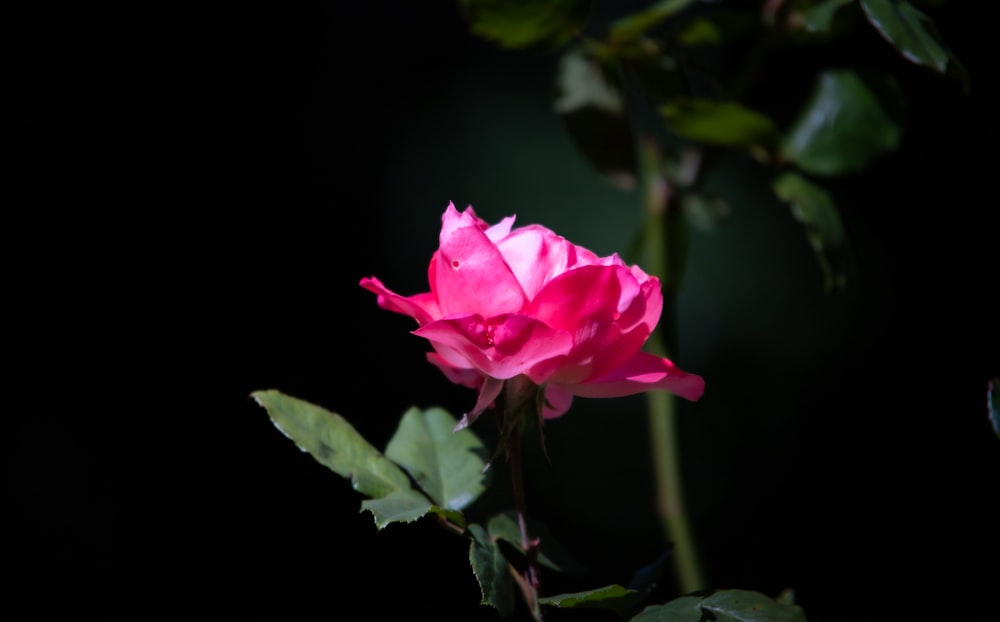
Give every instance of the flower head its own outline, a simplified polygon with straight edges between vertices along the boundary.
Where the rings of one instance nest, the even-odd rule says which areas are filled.
[[[669,391],[689,400],[698,400],[705,389],[702,377],[683,371],[667,359],[641,351],[660,318],[663,300],[659,279],[636,266],[628,266],[615,254],[603,258],[537,224],[512,229],[515,217],[510,216],[491,226],[478,217],[471,206],[460,212],[450,203],[443,215],[438,249],[432,256],[428,271],[430,291],[406,297],[389,290],[375,276],[362,279],[359,285],[378,295],[379,307],[413,317],[419,327],[413,333],[428,340],[434,350],[426,355],[451,381],[480,391],[476,405],[466,417],[471,421],[496,400],[506,380],[522,375],[545,389],[545,418],[557,417],[567,412],[575,396],[588,398],[619,397],[654,390]]]

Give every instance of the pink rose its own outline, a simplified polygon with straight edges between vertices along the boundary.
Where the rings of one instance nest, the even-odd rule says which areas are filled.
[[[666,390],[692,401],[700,398],[704,390],[703,378],[680,369],[669,360],[641,351],[663,311],[660,281],[636,266],[627,266],[616,254],[602,258],[537,224],[513,229],[514,215],[492,226],[478,218],[471,206],[460,212],[450,203],[443,215],[438,249],[432,256],[428,271],[430,291],[406,297],[389,290],[375,277],[361,279],[360,286],[378,295],[379,307],[413,317],[419,326],[413,333],[428,340],[435,351],[426,355],[451,381],[480,391],[474,409],[466,416],[470,422],[496,400],[506,380],[522,375],[545,389],[545,418],[557,417],[567,412],[574,396],[592,398],[625,396],[651,390]]]

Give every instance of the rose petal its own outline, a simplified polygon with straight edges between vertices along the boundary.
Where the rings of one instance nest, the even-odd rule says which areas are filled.
[[[595,322],[605,322],[609,324],[617,320],[620,315],[620,307],[629,305],[639,296],[641,289],[628,269],[594,265],[577,268],[564,273],[553,279],[537,294],[524,312],[539,319],[550,326],[570,331],[582,330]]]
[[[439,248],[432,264],[434,272],[431,278],[432,290],[436,296],[443,315],[479,313],[485,317],[520,311],[527,299],[519,283],[496,246],[479,226],[478,220],[470,210],[460,213],[450,204],[443,217]]]
[[[477,402],[472,411],[464,414],[454,429],[456,431],[467,427],[475,421],[485,409],[492,406],[503,388],[504,384],[502,380],[491,378],[486,378],[482,386],[478,395]]]
[[[506,237],[497,241],[497,246],[519,282],[526,296],[530,299],[553,277],[565,272],[576,259],[576,247],[563,238],[543,227],[536,225],[530,225],[516,230]]]
[[[426,355],[427,360],[439,368],[442,372],[452,383],[474,389],[480,389],[484,380],[483,374],[475,368],[458,367],[450,363],[443,357],[436,352],[428,352]]]
[[[639,352],[623,365],[601,376],[579,384],[564,387],[576,396],[592,398],[620,397],[653,390],[663,390],[672,392],[688,400],[696,401],[703,395],[705,384],[701,376],[683,371],[668,359],[663,358],[644,352]]]
[[[373,276],[360,280],[360,286],[378,295],[377,302],[380,308],[412,317],[417,321],[418,325],[423,325],[432,321],[433,317],[440,316],[440,311],[435,297],[429,293],[423,293],[407,298],[393,292],[384,286],[379,279]]]
[[[561,416],[567,412],[572,404],[573,400],[573,394],[561,386],[554,384],[548,384],[545,388],[545,403],[543,409],[543,418],[550,419]]]
[[[431,341],[444,356],[448,356],[439,345],[460,355],[486,375],[497,379],[508,379],[524,372],[534,365],[546,359],[566,354],[572,348],[572,337],[564,331],[553,329],[534,319],[520,315],[506,315],[485,320],[479,314],[440,319],[418,329],[413,333]]]

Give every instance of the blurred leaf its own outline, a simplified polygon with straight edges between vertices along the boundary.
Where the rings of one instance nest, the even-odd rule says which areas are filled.
[[[733,589],[714,591],[706,596],[685,596],[669,602],[664,605],[647,607],[644,611],[630,620],[633,622],[702,622],[709,619],[715,622],[808,622],[800,606],[780,603],[766,595],[753,591]]]
[[[987,404],[989,420],[997,436],[1000,437],[1000,377],[992,379],[988,384]]]
[[[470,545],[470,562],[475,576],[480,586],[482,597],[482,604],[493,606],[501,617],[506,617],[512,614],[514,605],[513,581],[507,567],[507,562],[499,547],[482,526],[471,523],[468,530],[473,539]]]
[[[773,184],[773,189],[779,198],[790,205],[793,216],[804,225],[807,237],[817,257],[824,275],[825,289],[829,292],[846,288],[846,268],[847,248],[846,237],[841,217],[830,195],[823,189],[797,173],[787,172],[778,177]]]
[[[611,585],[591,590],[544,597],[539,599],[540,604],[563,609],[585,608],[590,609],[605,609],[620,612],[625,612],[635,607],[642,597],[640,593],[623,587],[619,585]]]
[[[392,522],[412,522],[424,516],[434,507],[425,496],[417,491],[411,490],[400,490],[378,499],[370,499],[362,502],[362,511],[369,511],[373,514],[377,528],[382,529]]]
[[[682,27],[677,34],[676,41],[678,44],[690,47],[697,47],[705,45],[716,45],[722,43],[725,38],[724,33],[715,21],[705,18],[698,18],[691,21]]]
[[[350,478],[354,490],[373,498],[381,498],[398,491],[413,489],[410,480],[402,470],[371,445],[342,417],[310,403],[284,394],[276,390],[255,391],[250,396],[265,409],[275,426],[302,450],[308,453],[317,461],[345,478]]]
[[[731,216],[732,208],[728,201],[722,198],[694,192],[684,192],[680,198],[680,205],[689,223],[700,231],[711,232],[716,230]]]
[[[802,12],[803,13],[803,27],[809,32],[824,33],[829,32],[832,26],[837,10],[846,5],[851,4],[855,0],[824,0]]]
[[[704,143],[723,146],[770,146],[776,138],[776,126],[770,118],[735,102],[693,98],[676,98],[660,108],[671,131],[681,137]]]
[[[619,43],[632,40],[654,28],[668,18],[679,13],[697,1],[695,0],[660,0],[649,7],[620,19],[611,24],[609,32],[609,41],[613,43]]]
[[[952,75],[961,81],[967,89],[969,79],[965,69],[944,43],[933,22],[928,16],[905,0],[861,0],[860,4],[868,20],[886,40],[896,47],[906,59],[916,64],[928,67],[940,73]]]
[[[544,524],[528,517],[527,524],[530,536],[539,538],[540,544],[538,559],[540,564],[551,569],[568,574],[581,575],[587,571],[587,567],[575,560],[561,544],[553,537]],[[504,540],[523,553],[520,530],[515,511],[510,511],[491,517],[487,526],[489,534],[496,540]]]
[[[639,614],[631,618],[629,622],[703,622],[709,618],[703,617],[700,605],[702,598],[697,596],[684,596],[672,600],[663,605],[648,606]]]
[[[554,106],[573,142],[584,157],[605,177],[620,188],[627,190],[634,188],[636,181],[636,169],[633,132],[625,114],[623,97],[619,85],[611,80],[603,70],[601,64],[578,50],[570,50],[561,57],[557,75],[558,95]]]
[[[902,129],[888,113],[884,105],[857,74],[848,70],[832,70],[821,73],[809,101],[783,139],[781,148],[782,156],[809,173],[828,176],[861,171],[878,155],[896,149],[901,139]]]
[[[727,147],[751,146],[755,145],[768,146],[773,143],[777,135],[777,126],[769,117],[736,102],[682,97],[678,97],[659,109],[667,121],[667,129],[679,136],[699,142]]]
[[[493,41],[506,48],[535,48],[554,49],[566,44],[575,37],[585,22],[591,7],[591,0],[549,0],[542,2],[527,0],[458,0],[472,32],[485,39]]]
[[[394,435],[388,444],[385,453],[387,457],[405,468],[418,484],[436,504],[446,509],[463,510],[483,493],[487,485],[487,478],[485,472],[487,450],[477,436],[469,429],[454,431],[457,421],[451,414],[439,407],[422,411],[416,408],[412,408],[404,414]]]
[[[674,42],[679,45],[690,47],[695,47],[724,44],[746,39],[759,34],[760,24],[759,16],[755,13],[737,9],[731,9],[717,5],[712,11],[709,17],[696,17],[680,25],[674,36]]]

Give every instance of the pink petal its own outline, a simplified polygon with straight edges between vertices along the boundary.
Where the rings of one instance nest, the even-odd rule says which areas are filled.
[[[457,431],[469,426],[476,420],[485,409],[492,406],[503,388],[504,384],[503,380],[492,378],[486,378],[478,395],[477,401],[472,411],[465,413],[454,429]]]
[[[419,325],[427,324],[436,316],[441,314],[436,300],[431,293],[418,294],[409,298],[398,295],[387,288],[375,276],[364,278],[359,282],[360,286],[378,295],[377,302],[380,308],[413,317]]]
[[[484,376],[480,371],[474,368],[462,367],[458,367],[449,363],[446,359],[435,352],[428,352],[426,355],[427,360],[440,369],[445,376],[453,383],[473,389],[480,389],[484,381]]]
[[[439,248],[432,264],[431,287],[437,298],[443,315],[451,315],[477,313],[487,317],[520,311],[527,299],[519,283],[499,251],[480,226],[478,219],[470,209],[460,214],[451,203],[443,216]]]
[[[543,323],[523,315],[506,315],[485,320],[478,314],[437,320],[416,330],[414,334],[428,339],[447,358],[446,349],[459,354],[472,365],[491,378],[507,379],[523,373],[532,366],[546,359],[566,354],[572,348],[572,337],[566,332],[550,328]]]
[[[548,384],[545,388],[545,404],[543,408],[543,417],[547,419],[555,418],[563,415],[568,411],[573,401],[573,394],[561,386],[556,384]]]
[[[535,297],[525,312],[553,327],[571,331],[585,330],[596,321],[610,323],[618,320],[622,308],[626,308],[638,298],[641,291],[630,271],[624,268],[592,265],[574,269],[560,275],[548,283]]]
[[[663,390],[671,392],[691,401],[696,401],[703,395],[705,384],[701,376],[683,371],[669,360],[644,352],[639,352],[629,361],[608,373],[580,384],[565,387],[575,395],[581,397],[593,397],[600,398],[625,396],[653,390]]]
[[[497,246],[529,299],[534,297],[539,290],[553,277],[566,271],[571,261],[575,261],[575,246],[546,228],[536,225],[530,225],[514,231],[506,237],[497,241]]]

